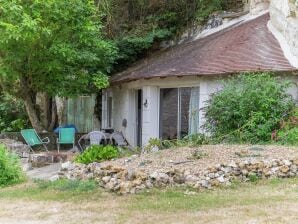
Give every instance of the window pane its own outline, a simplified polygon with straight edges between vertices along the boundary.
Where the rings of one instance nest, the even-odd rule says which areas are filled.
[[[200,94],[200,88],[198,87],[194,87],[192,88],[191,89],[190,101],[189,110],[189,134],[195,134],[199,133],[199,112]]]
[[[179,137],[182,138],[188,135],[189,131],[189,110],[190,102],[191,88],[180,88],[180,114],[180,127],[179,132],[180,130]]]
[[[177,139],[177,133],[178,113],[178,89],[161,89],[160,96],[160,133],[161,137],[163,140],[170,139]]]

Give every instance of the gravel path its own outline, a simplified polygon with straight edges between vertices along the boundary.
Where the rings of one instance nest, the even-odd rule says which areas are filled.
[[[154,171],[165,171],[172,170],[176,168],[180,169],[191,170],[195,173],[199,173],[211,166],[221,163],[228,163],[232,161],[236,162],[245,159],[282,159],[280,158],[290,159],[298,156],[298,147],[274,146],[231,145],[206,145],[198,148],[179,148],[163,150],[158,152],[137,156],[128,157],[102,163],[104,165],[108,165],[121,166],[130,169],[140,169],[146,172],[150,173]],[[201,155],[201,159],[198,159],[193,156],[195,153]]]
[[[59,163],[55,163],[50,165],[49,165],[39,168],[35,168],[26,172],[27,176],[31,179],[37,179],[48,180],[55,175],[58,174],[58,173],[61,168],[61,164]]]

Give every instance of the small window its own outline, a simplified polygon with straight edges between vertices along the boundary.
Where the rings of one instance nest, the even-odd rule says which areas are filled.
[[[111,128],[112,126],[112,113],[113,107],[112,109],[113,101],[112,97],[108,97],[107,104],[107,113],[108,127]]]

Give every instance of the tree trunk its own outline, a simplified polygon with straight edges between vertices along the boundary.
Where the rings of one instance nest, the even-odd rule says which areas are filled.
[[[48,94],[47,94],[43,92],[38,92],[36,95],[36,105],[38,109],[38,113],[41,124],[42,122],[43,127],[49,127],[50,121],[50,100]]]
[[[45,130],[45,129],[39,119],[37,113],[30,95],[27,95],[23,97],[24,102],[27,113],[32,126],[37,132],[41,132]]]
[[[38,116],[38,113],[35,106],[33,99],[35,96],[32,91],[31,92],[29,86],[25,77],[22,77],[20,80],[21,94],[21,98],[23,99],[26,110],[30,121],[32,126],[37,132],[41,132],[45,130]]]
[[[58,119],[59,126],[63,126],[63,125],[65,122],[65,112],[66,108],[65,103],[65,98],[61,97],[57,97],[59,96],[55,97],[57,111]]]
[[[54,96],[53,98],[51,98],[52,105],[51,110],[52,114],[51,115],[51,121],[49,126],[48,131],[52,131],[54,128],[56,124],[57,116],[57,110],[55,98]]]

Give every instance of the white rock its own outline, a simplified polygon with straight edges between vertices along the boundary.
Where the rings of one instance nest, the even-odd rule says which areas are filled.
[[[275,167],[271,168],[272,173],[276,173],[279,169],[279,167]]]
[[[61,169],[64,170],[69,170],[74,169],[74,165],[69,161],[66,162],[61,164]]]
[[[59,175],[55,175],[53,176],[49,179],[51,182],[59,180],[60,176],[59,178]]]
[[[32,164],[31,163],[27,163],[22,166],[22,170],[25,172],[31,170],[32,170]]]
[[[163,173],[159,173],[159,177],[160,179],[163,183],[167,183],[169,180],[169,176],[167,174]]]
[[[235,162],[236,161],[233,161],[227,165],[230,167],[236,168],[237,166]]]
[[[209,181],[205,180],[202,180],[200,183],[201,186],[205,188],[208,188],[209,186]]]
[[[104,183],[108,183],[110,181],[111,177],[110,176],[106,176],[102,178],[102,180]]]
[[[221,176],[216,179],[221,183],[224,183],[225,181],[224,176]]]
[[[289,166],[292,164],[289,160],[283,160],[284,165]]]

